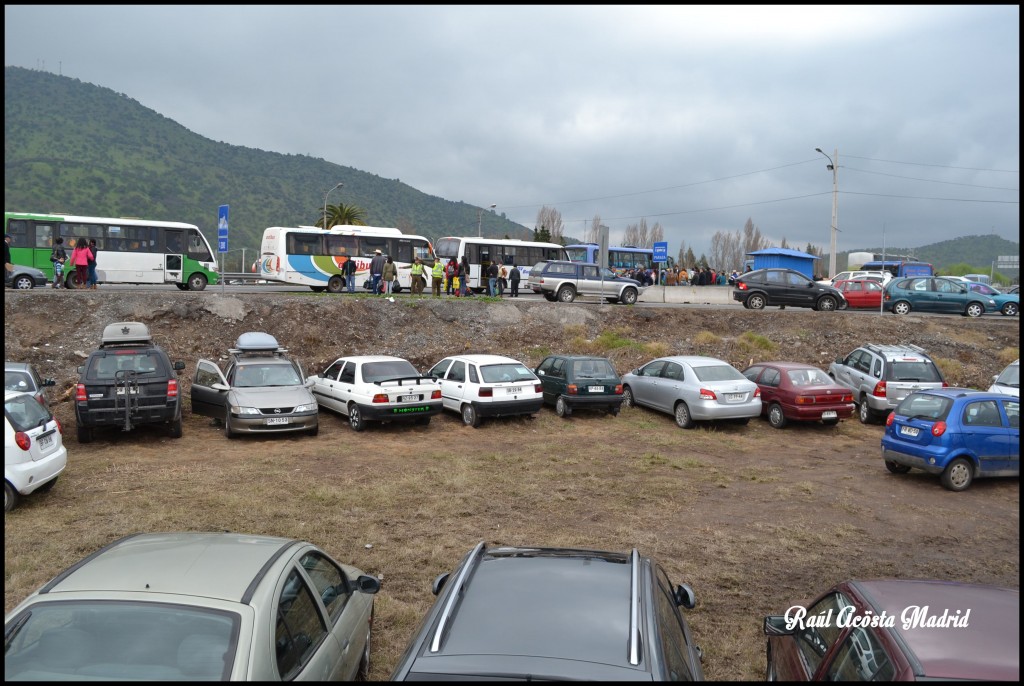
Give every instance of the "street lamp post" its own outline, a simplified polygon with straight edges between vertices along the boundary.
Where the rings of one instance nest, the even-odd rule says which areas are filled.
[[[815,148],[815,150],[827,158],[830,163],[826,168],[832,171],[833,179],[833,189],[832,212],[829,271],[828,278],[835,277],[836,271],[837,234],[838,230],[837,223],[837,188],[838,178],[837,174],[838,160],[838,150],[834,148],[834,159],[823,152],[821,148]]]
[[[479,208],[478,213],[478,237],[481,237],[482,221],[482,216],[483,208]],[[496,208],[496,204],[490,204],[490,210]]]
[[[325,196],[324,206],[323,221],[323,227],[325,230],[329,228],[327,225],[327,200],[330,192],[338,188],[343,187],[343,183],[339,181],[335,186],[328,190]]]

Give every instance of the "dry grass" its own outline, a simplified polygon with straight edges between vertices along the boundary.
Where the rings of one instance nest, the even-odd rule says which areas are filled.
[[[766,423],[703,425],[691,432],[678,429],[670,416],[633,408],[616,418],[581,412],[561,421],[547,408],[535,418],[489,421],[474,431],[446,414],[425,427],[375,427],[356,435],[337,416],[323,415],[320,436],[227,440],[203,418],[187,417],[184,438],[176,442],[144,429],[125,435],[113,434],[84,447],[69,436],[70,466],[52,493],[30,497],[5,519],[5,610],[67,566],[114,539],[136,531],[225,530],[296,537],[316,543],[339,559],[384,578],[377,601],[372,678],[386,680],[433,598],[428,588],[435,575],[452,569],[476,542],[640,550],[663,563],[673,581],[693,584],[699,606],[688,614],[710,679],[762,679],[764,664],[763,614],[781,611],[845,578],[881,576],[920,577],[1019,585],[1018,480],[982,480],[962,495],[943,491],[934,478],[919,473],[896,477],[885,472],[877,455],[880,428],[849,421],[832,428],[816,425],[773,430]]]

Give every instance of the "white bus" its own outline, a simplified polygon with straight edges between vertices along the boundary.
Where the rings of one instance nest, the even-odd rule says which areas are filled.
[[[54,275],[53,266],[49,259],[56,236],[63,237],[68,258],[78,240],[95,240],[97,249],[96,270],[99,284],[138,284],[173,283],[181,290],[201,291],[209,284],[216,284],[220,278],[210,245],[197,226],[185,223],[147,220],[132,218],[110,218],[11,212],[5,212],[5,232],[12,237],[11,247],[13,262],[39,268],[52,280]],[[64,281],[68,288],[85,287],[78,280],[75,270],[70,264],[65,264]]]
[[[264,232],[256,269],[262,279],[296,285],[309,286],[313,291],[338,293],[346,288],[346,278],[343,273],[343,264],[352,259],[356,264],[355,285],[361,289],[369,280],[369,264],[378,248],[385,257],[390,256],[398,268],[398,291],[411,288],[410,269],[414,258],[419,257],[424,265],[424,274],[429,289],[434,256],[433,248],[427,238],[416,235],[403,234],[398,228],[361,226],[337,225],[328,230],[310,226],[288,227],[268,227]]]
[[[466,256],[470,265],[470,275],[467,286],[478,293],[487,289],[487,277],[481,278],[482,271],[494,261],[511,268],[512,264],[519,268],[523,283],[527,280],[532,267],[540,261],[549,260],[569,260],[568,254],[561,244],[509,239],[499,239],[483,237],[443,237],[435,241],[435,254],[446,263],[454,257],[458,263]]]

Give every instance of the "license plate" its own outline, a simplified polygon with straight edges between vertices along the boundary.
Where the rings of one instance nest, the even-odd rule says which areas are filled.
[[[38,440],[39,448],[44,449],[49,448],[53,442],[53,435],[47,435],[45,436],[41,436]]]
[[[510,387],[506,389],[506,394],[517,394],[522,392],[523,391],[523,387]]]
[[[604,392],[604,387],[602,386],[589,386],[588,389],[589,392],[600,393]]]
[[[740,402],[744,400],[746,394],[740,393],[732,393],[726,394],[727,402]]]
[[[134,387],[127,389],[123,387],[119,387],[115,389],[117,395],[125,395],[126,393],[133,394],[138,394],[139,390],[137,387]]]
[[[822,419],[832,419],[837,418],[837,411],[823,411],[822,414]]]
[[[403,395],[399,397],[401,402],[419,402],[419,395]]]
[[[919,434],[919,429],[914,427],[906,426],[902,426],[900,429],[900,433],[907,436],[912,437],[917,437]]]
[[[265,419],[266,425],[287,425],[290,421],[288,417],[269,417]]]

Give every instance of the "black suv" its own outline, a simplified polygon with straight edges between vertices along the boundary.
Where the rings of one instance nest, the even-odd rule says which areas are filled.
[[[117,322],[104,328],[99,349],[91,353],[83,366],[77,368],[80,376],[75,395],[75,413],[79,443],[87,443],[93,440],[95,427],[118,426],[125,432],[144,424],[166,424],[170,438],[182,437],[182,417],[177,372],[186,368],[183,361],[171,363],[165,351],[154,343],[148,328],[140,322]]]
[[[846,308],[848,304],[841,292],[832,286],[814,281],[798,271],[786,268],[767,268],[749,272],[737,278],[733,292],[733,299],[742,303],[746,309],[762,309],[766,306],[778,306],[782,309],[786,306],[807,307],[822,311],[832,311]]]
[[[623,399],[623,387],[621,379],[607,358],[587,356],[550,355],[534,370],[541,382],[544,402],[554,406],[558,417],[568,417],[575,409],[592,409],[605,411],[614,416],[619,413]]]
[[[686,585],[672,586],[664,570],[655,562],[638,554],[559,548],[509,547],[489,548],[481,541],[465,558],[454,574],[442,574],[432,583],[436,601],[400,659],[391,680],[538,679],[623,680],[703,680],[700,649],[694,643],[680,607],[694,608],[693,591]]]

